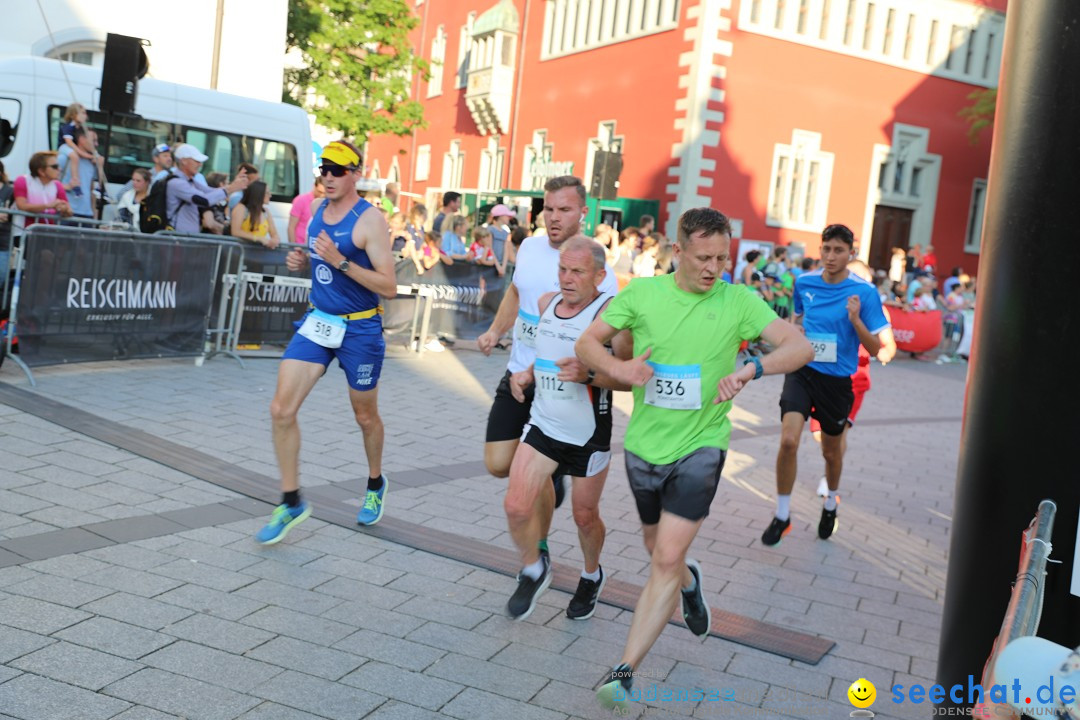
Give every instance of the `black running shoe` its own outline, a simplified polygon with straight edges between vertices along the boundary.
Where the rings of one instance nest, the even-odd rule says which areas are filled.
[[[565,475],[554,476],[553,474],[552,479],[555,495],[555,500],[554,507],[559,508],[563,502],[566,496],[567,476]]]
[[[629,694],[633,681],[633,670],[628,664],[623,663],[613,669],[602,681],[596,692],[596,696],[601,705],[606,709],[621,708],[625,707],[629,699]]]
[[[540,577],[535,580],[523,574],[518,574],[518,587],[507,603],[507,611],[511,619],[518,621],[525,620],[534,609],[538,598],[549,586],[552,580],[552,575],[550,561],[546,554],[541,553],[541,558],[543,562],[543,571]]]
[[[818,528],[818,535],[821,540],[829,539],[836,529],[838,525],[836,508],[830,511],[823,508],[821,517]]]
[[[683,618],[691,632],[703,640],[708,636],[711,628],[711,614],[708,605],[703,596],[701,567],[697,560],[687,559],[685,563],[695,579],[695,588],[689,591],[681,589]]]
[[[766,530],[762,533],[761,541],[764,545],[771,546],[778,544],[781,540],[790,530],[790,519],[782,521],[775,516]]]
[[[606,582],[606,576],[601,567],[599,568],[600,576],[599,582],[581,577],[576,591],[568,606],[566,613],[568,618],[575,620],[584,620],[592,617],[595,611],[598,597]]]

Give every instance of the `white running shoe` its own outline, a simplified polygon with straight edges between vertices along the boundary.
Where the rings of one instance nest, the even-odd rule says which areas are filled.
[[[435,352],[442,352],[446,349],[438,340],[433,338],[424,345],[424,349],[428,351]]]

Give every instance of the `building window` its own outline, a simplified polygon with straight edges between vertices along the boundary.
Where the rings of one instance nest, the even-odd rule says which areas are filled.
[[[522,170],[521,188],[536,191],[542,190],[548,177],[545,173],[544,169],[552,164],[553,152],[553,144],[547,141],[547,129],[534,131],[531,144],[525,148],[525,155]]]
[[[980,253],[981,237],[983,226],[987,183],[986,179],[976,179],[973,184],[970,204],[968,221],[964,248],[965,252],[974,253]]]
[[[427,181],[430,175],[431,145],[422,145],[417,148],[415,176],[416,181]]]
[[[480,170],[478,185],[478,189],[483,190],[494,191],[501,190],[503,170],[505,159],[505,149],[499,146],[500,137],[496,134],[489,137],[487,147],[481,151]]]
[[[460,30],[458,53],[458,61],[456,85],[458,89],[466,87],[472,47],[472,28],[477,16],[477,12],[470,12],[465,23]]]
[[[444,156],[442,172],[442,182],[441,184],[444,189],[454,189],[462,187],[462,180],[464,172],[464,153],[461,149],[461,144],[460,140],[453,140],[450,144],[450,150]]]
[[[541,61],[675,29],[678,24],[680,0],[545,0],[545,13]],[[763,0],[774,4],[784,0]]]
[[[437,29],[436,33],[432,40],[431,49],[431,72],[428,84],[427,98],[431,98],[442,95],[442,85],[444,77],[446,42],[446,35],[444,27],[440,25]]]
[[[738,22],[742,30],[810,46],[820,50],[851,56],[986,87],[997,87],[1005,15],[980,4],[959,0],[939,0],[920,2],[909,0],[797,0],[744,0],[740,6]],[[609,0],[623,5],[657,0]]]
[[[824,225],[827,214],[834,155],[820,150],[821,134],[797,129],[793,131],[790,144],[775,144],[766,221],[768,226],[817,231]]]

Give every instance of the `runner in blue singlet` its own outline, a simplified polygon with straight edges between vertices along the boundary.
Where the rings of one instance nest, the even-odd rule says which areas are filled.
[[[283,498],[268,522],[256,535],[258,541],[267,545],[280,541],[293,526],[310,516],[311,506],[300,498],[299,481],[300,433],[296,417],[301,404],[335,357],[346,376],[353,413],[362,431],[369,470],[368,489],[357,522],[372,525],[382,517],[387,482],[381,471],[384,430],[377,406],[377,386],[384,355],[380,298],[397,295],[392,253],[386,239],[389,231],[381,213],[356,195],[355,184],[361,176],[363,163],[359,151],[345,140],[327,144],[321,156],[325,198],[313,201],[307,249],[294,249],[287,258],[288,269],[298,271],[310,264],[312,273],[311,308],[297,324],[298,330],[283,355],[271,411],[274,443],[282,480]]]

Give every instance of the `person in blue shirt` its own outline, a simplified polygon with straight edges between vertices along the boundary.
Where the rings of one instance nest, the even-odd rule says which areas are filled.
[[[440,247],[441,251],[454,260],[468,260],[466,245],[462,239],[465,234],[468,221],[464,216],[452,216],[451,228],[442,232]]]
[[[786,376],[780,400],[781,416],[781,438],[777,461],[777,512],[761,539],[764,545],[776,545],[790,530],[790,498],[797,472],[797,453],[805,421],[811,416],[819,421],[822,433],[821,444],[828,488],[818,528],[818,537],[828,539],[836,528],[837,493],[843,461],[843,436],[854,399],[851,376],[858,368],[858,348],[861,343],[872,357],[881,349],[881,335],[890,328],[874,285],[850,274],[847,266],[852,257],[854,234],[845,225],[834,224],[826,227],[822,234],[821,269],[803,273],[795,282],[793,295],[795,320],[803,329],[814,350],[814,361]]]

